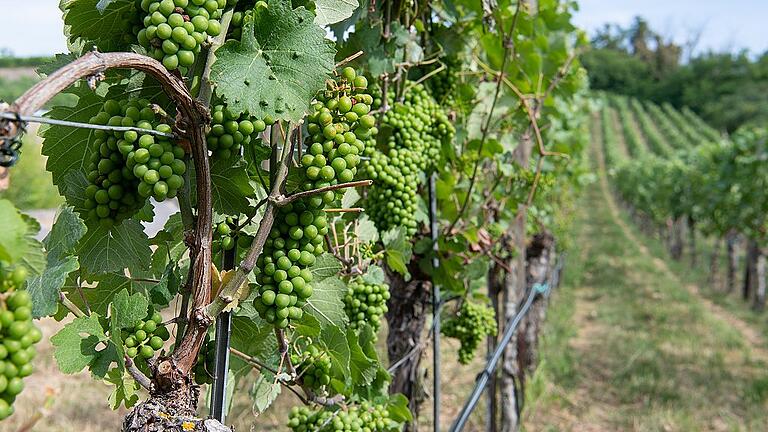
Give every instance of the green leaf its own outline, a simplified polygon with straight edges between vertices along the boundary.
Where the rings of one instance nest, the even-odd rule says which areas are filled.
[[[57,310],[59,298],[59,294],[66,281],[68,275],[79,268],[79,264],[77,258],[73,256],[67,256],[57,257],[54,255],[48,255],[48,264],[42,273],[27,280],[27,289],[32,299],[32,313],[34,318],[39,318],[55,314]]]
[[[69,299],[84,311],[89,309],[93,312],[104,316],[108,315],[110,305],[117,294],[124,290],[133,293],[133,285],[130,279],[122,274],[112,273],[101,274],[89,281],[89,285],[96,283],[95,286],[84,286],[80,288],[76,285],[76,281],[69,281],[64,289],[65,292],[70,293]]]
[[[281,392],[281,384],[279,384],[272,373],[267,371],[263,371],[254,384],[251,394],[253,401],[253,408],[258,413],[264,412],[274,402]]]
[[[353,383],[357,386],[366,386],[371,383],[376,376],[376,372],[379,367],[378,359],[369,357],[363,350],[360,345],[360,341],[356,332],[347,332],[347,341],[350,352],[350,370]]]
[[[251,205],[248,197],[255,197],[256,191],[250,181],[245,162],[239,155],[235,155],[228,160],[216,159],[211,165],[211,190],[213,206],[216,212],[224,214],[250,213]]]
[[[324,26],[337,23],[350,17],[359,6],[358,0],[315,0],[315,10],[316,16],[314,22],[320,26]]]
[[[73,172],[84,172],[89,160],[89,152],[88,145],[94,131],[90,129],[51,125],[41,127],[39,134],[44,140],[42,152],[47,158],[46,169],[52,173],[53,183],[59,186],[59,190],[71,205],[70,197],[62,186],[66,176]],[[51,119],[83,122],[87,122],[102,109],[108,86],[101,83],[94,92],[86,84],[82,83],[71,87],[63,92],[78,97],[77,103],[73,107],[65,106],[56,106],[45,115]],[[78,198],[74,193],[72,198]]]
[[[342,208],[348,208],[353,207],[353,205],[359,201],[361,197],[358,191],[354,188],[350,188],[345,190],[342,198],[341,205]]]
[[[321,329],[319,340],[324,344],[326,349],[332,360],[333,375],[343,378],[349,376],[350,368],[350,349],[345,332],[335,325],[327,325]]]
[[[151,252],[149,240],[141,224],[135,220],[129,219],[114,227],[110,230],[104,228],[99,225],[90,225],[86,234],[80,241],[77,248],[80,259],[81,266],[90,273],[96,273],[119,272],[126,268],[136,271],[148,270],[150,262]]]
[[[392,419],[400,423],[409,422],[413,421],[413,417],[408,406],[408,399],[404,395],[400,394],[396,394],[391,396],[388,406],[388,410]]]
[[[125,34],[132,34],[132,28],[134,23],[140,15],[136,7],[138,3],[133,0],[62,0],[60,6],[64,14],[65,33],[71,45],[83,46],[89,49],[94,46],[98,47],[100,51],[118,51],[130,45],[125,42]]]
[[[40,225],[38,221],[22,212],[21,216],[27,226],[27,231],[25,237],[26,246],[25,244],[26,251],[18,262],[29,270],[29,274],[35,276],[39,275],[44,271],[46,264],[46,256],[42,243],[36,239],[37,235],[40,230]]]
[[[60,257],[74,253],[76,244],[86,232],[86,226],[75,212],[73,208],[68,206],[62,206],[56,218],[56,220],[51,230],[43,241],[50,262],[51,257]]]
[[[411,245],[407,237],[406,229],[400,226],[383,233],[382,238],[385,248],[385,253],[387,265],[394,271],[410,279],[410,274],[407,267],[410,262],[412,255]]]
[[[27,240],[28,225],[16,207],[9,201],[4,199],[0,201],[0,225],[2,228],[2,234],[0,234],[0,260],[15,263],[25,255],[29,249],[29,244]]]
[[[374,242],[378,240],[379,234],[377,229],[374,223],[370,219],[367,215],[364,215],[358,219],[358,225],[356,230],[356,234],[359,240],[363,242]]]
[[[299,335],[312,338],[320,336],[321,327],[320,322],[313,316],[309,314],[303,314],[301,319],[293,322],[295,333]]]
[[[347,288],[343,281],[334,276],[324,279],[318,283],[312,282],[313,290],[313,294],[308,300],[304,308],[304,311],[316,317],[322,326],[334,325],[345,329],[348,320],[344,308],[343,298],[346,294]]]
[[[132,327],[139,321],[143,319],[147,316],[149,303],[146,297],[140,293],[129,294],[128,289],[123,289],[113,298],[110,314],[113,320],[114,327],[112,329],[112,333],[116,333],[119,337],[121,329]]]
[[[267,8],[255,8],[253,19],[245,19],[242,31],[242,41],[229,41],[216,51],[217,60],[212,67],[211,77],[217,89],[217,94],[224,96],[230,108],[236,111],[247,111],[252,115],[262,118],[269,115],[277,119],[296,121],[301,119],[316,93],[325,87],[325,82],[334,67],[335,50],[331,41],[325,39],[325,31],[313,22],[315,16],[304,8],[292,9],[290,0],[270,0]]]
[[[54,355],[61,373],[72,374],[79,372],[98,359],[101,353],[95,347],[108,339],[99,321],[99,315],[93,314],[89,316],[77,318],[67,325],[50,339],[54,349]]]
[[[384,271],[379,266],[375,265],[370,265],[367,269],[366,273],[362,277],[365,282],[371,284],[382,284],[385,282],[385,278]]]
[[[108,398],[109,407],[113,410],[117,410],[122,404],[127,408],[133,407],[138,402],[139,398],[138,392],[140,388],[139,384],[128,374],[124,371],[118,368],[114,368],[107,373],[105,381],[115,386]]]
[[[313,282],[316,283],[330,277],[336,276],[342,268],[342,264],[336,257],[331,254],[326,252],[319,256],[317,258],[314,264],[309,269],[313,276]]]
[[[259,317],[257,312],[254,310],[249,312],[247,316],[233,316],[231,326],[231,338],[230,343],[232,347],[246,354],[265,362],[275,357],[278,352],[277,340],[274,334],[274,326],[268,323]],[[237,377],[245,374],[253,368],[237,356],[230,356],[230,367]],[[249,311],[249,309],[244,307],[239,313]],[[276,370],[278,365],[274,365]]]

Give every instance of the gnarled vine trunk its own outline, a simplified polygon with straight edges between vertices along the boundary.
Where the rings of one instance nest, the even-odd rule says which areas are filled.
[[[763,311],[765,307],[766,295],[766,257],[763,249],[758,246],[757,249],[757,254],[755,262],[755,293],[753,301],[753,309],[757,311]]]
[[[709,286],[714,288],[718,280],[720,255],[723,243],[723,238],[717,237],[714,242],[711,254],[710,256],[709,271],[707,282]]]
[[[684,246],[684,242],[683,242],[685,227],[684,219],[678,218],[673,221],[672,226],[672,232],[670,250],[670,254],[672,258],[676,260],[680,260],[683,254]]]
[[[521,337],[518,341],[518,351],[520,368],[523,372],[520,378],[520,392],[525,395],[526,377],[534,373],[538,362],[538,344],[540,331],[546,315],[547,297],[540,296],[535,299],[530,311],[522,323]],[[553,264],[555,257],[555,239],[550,233],[544,232],[535,235],[526,251],[526,273],[528,289],[532,289],[534,285],[547,283],[550,278],[550,273],[553,269]]]
[[[749,238],[748,242],[745,263],[744,279],[742,289],[742,298],[746,301],[750,301],[755,294],[757,283],[757,275],[756,275],[759,250],[757,243],[753,240]]]
[[[736,253],[736,249],[738,238],[737,234],[731,230],[726,236],[727,260],[726,281],[725,292],[731,293],[735,289],[736,283],[736,275],[738,264],[738,257]]]
[[[691,268],[695,267],[697,263],[696,234],[695,223],[693,219],[689,217],[688,220],[689,246],[690,264]]]
[[[420,408],[425,398],[420,367],[420,363],[425,346],[424,333],[429,308],[431,304],[428,283],[415,278],[409,281],[405,280],[402,275],[393,272],[385,267],[391,295],[388,301],[388,310],[386,317],[388,324],[387,349],[390,365],[398,364],[397,368],[392,372],[392,379],[389,390],[391,394],[401,393],[409,399],[409,407],[413,415],[414,419],[418,419]],[[405,430],[414,431],[418,429],[416,420],[407,426]]]
[[[499,296],[504,290],[504,272],[502,267],[497,263],[493,262],[488,273],[488,293],[495,314],[497,326],[497,336],[489,335],[486,340],[487,355],[486,359],[490,358],[498,342],[501,331],[501,321],[499,300]],[[498,390],[499,378],[498,370],[490,377],[486,393],[487,395],[487,407],[486,432],[498,432],[498,415],[499,410],[497,394]]]
[[[526,272],[525,257],[526,241],[525,235],[527,207],[520,205],[515,219],[510,230],[510,250],[516,254],[509,262],[510,271],[505,275],[505,284],[503,298],[504,324],[508,323],[518,312],[518,307],[525,293],[526,283]],[[516,382],[521,373],[518,361],[517,342],[518,336],[514,335],[511,341],[504,349],[501,366],[500,391],[501,415],[501,431],[510,432],[519,430],[519,400],[521,396]]]

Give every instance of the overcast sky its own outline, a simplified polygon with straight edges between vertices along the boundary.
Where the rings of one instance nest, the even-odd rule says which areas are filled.
[[[725,2],[721,0],[580,0],[581,9],[576,16],[576,23],[591,33],[608,21],[628,25],[634,16],[639,15],[646,17],[653,28],[681,43],[687,40],[692,33],[702,31],[698,51],[714,50],[718,51],[727,50],[733,51],[748,48],[754,55],[768,50],[768,0],[731,0]],[[66,47],[63,35],[61,17],[58,7],[59,0],[0,0],[0,49],[7,48],[19,56],[48,55],[65,51]]]

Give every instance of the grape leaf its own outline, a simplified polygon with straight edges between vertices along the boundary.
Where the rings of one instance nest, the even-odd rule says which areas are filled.
[[[141,224],[137,221],[129,219],[114,227],[110,230],[104,228],[99,225],[90,225],[87,232],[78,244],[77,248],[81,265],[89,273],[101,273],[121,271],[126,267],[136,271],[149,269],[151,253],[149,240]]]
[[[361,197],[358,191],[354,188],[350,188],[345,190],[341,201],[341,208],[349,208],[359,201]]]
[[[267,361],[275,356],[278,351],[277,341],[274,335],[274,326],[268,323],[259,317],[257,312],[250,307],[242,307],[238,313],[244,313],[248,314],[244,316],[237,315],[232,317],[231,332],[231,338],[230,343],[232,347],[246,354],[257,358],[262,361]],[[230,368],[238,377],[248,372],[252,367],[240,358],[235,356],[230,356]],[[278,364],[274,364],[276,370]]]
[[[113,321],[112,333],[120,334],[120,330],[124,328],[133,327],[139,321],[143,319],[147,316],[149,303],[146,297],[140,293],[129,294],[128,290],[125,288],[113,298],[110,314]]]
[[[359,6],[358,0],[315,0],[315,10],[316,16],[314,22],[320,26],[324,26],[337,23],[350,17]]]
[[[67,325],[50,339],[55,350],[54,355],[61,373],[72,374],[79,372],[99,358],[101,352],[96,350],[96,345],[109,340],[100,324],[98,315],[94,314],[89,316],[77,318]]]
[[[337,275],[342,268],[341,262],[336,257],[331,254],[326,252],[319,256],[317,258],[314,264],[309,269],[313,276],[313,282],[318,282],[330,277]]]
[[[346,294],[347,288],[343,281],[334,276],[322,280],[317,283],[312,282],[313,294],[308,300],[304,308],[304,311],[314,316],[320,322],[321,326],[334,325],[345,329],[348,320],[344,308],[343,298]]]
[[[365,386],[371,383],[376,376],[376,372],[379,366],[377,357],[371,358],[365,353],[360,345],[360,341],[356,332],[347,332],[347,342],[350,352],[350,370],[353,383],[357,386]]]
[[[387,408],[390,414],[391,419],[397,422],[409,422],[413,421],[413,416],[409,408],[408,399],[403,395],[398,393],[398,394],[391,395]]]
[[[382,284],[385,282],[385,278],[383,270],[379,266],[375,265],[370,265],[367,269],[366,273],[362,276],[364,281],[370,284]]]
[[[29,249],[29,244],[27,239],[28,225],[16,207],[9,201],[4,199],[0,201],[0,225],[3,231],[0,237],[0,260],[7,261],[13,263],[22,258]]]
[[[409,279],[410,277],[407,266],[411,259],[412,253],[411,244],[407,240],[407,236],[405,228],[400,226],[383,233],[382,238],[385,248],[386,261],[388,266],[394,271],[399,273]]]
[[[44,251],[43,245],[36,237],[40,230],[40,225],[38,221],[30,216],[22,213],[21,216],[27,226],[26,234],[24,238],[26,243],[26,251],[19,261],[19,263],[28,269],[30,275],[36,276],[42,273],[46,265],[46,255]]]
[[[374,223],[370,219],[367,215],[364,215],[358,219],[358,224],[356,230],[356,234],[359,240],[363,242],[374,242],[378,240],[379,234]]]
[[[44,140],[42,152],[47,158],[46,169],[52,173],[53,183],[59,186],[59,190],[72,205],[66,190],[62,185],[66,176],[72,172],[79,171],[84,172],[88,161],[88,144],[94,131],[90,129],[50,125],[41,127],[39,134]],[[99,85],[95,92],[83,83],[71,87],[63,92],[77,96],[78,100],[74,107],[62,106],[56,106],[45,115],[53,119],[83,122],[87,122],[102,109],[108,86],[104,84]]]
[[[229,41],[216,51],[217,61],[212,65],[211,78],[220,94],[227,100],[229,107],[235,111],[247,111],[252,115],[262,118],[268,115],[285,121],[297,121],[301,119],[316,93],[325,87],[325,82],[334,67],[335,50],[332,42],[325,38],[325,31],[313,22],[313,14],[302,7],[292,10],[291,0],[269,0],[267,8],[255,8],[253,18],[244,19],[241,41]]]
[[[122,405],[129,408],[136,404],[139,399],[138,392],[140,388],[137,382],[124,371],[120,370],[119,367],[111,370],[107,373],[105,381],[115,386],[108,398],[109,405],[111,409],[116,410]]]
[[[95,286],[84,286],[79,289],[75,281],[69,281],[63,291],[73,294],[67,297],[76,305],[85,311],[89,309],[93,312],[105,316],[108,314],[109,306],[117,294],[123,290],[128,290],[129,293],[133,293],[133,285],[130,279],[122,274],[108,273],[99,275],[92,280],[89,280],[89,285],[95,284]]]
[[[263,371],[254,384],[251,394],[253,401],[253,407],[256,412],[260,413],[267,409],[274,402],[281,392],[281,385],[275,378],[274,374],[268,371]]]
[[[345,377],[349,376],[350,368],[350,347],[345,332],[335,325],[328,325],[323,327],[320,333],[320,341],[324,344],[326,349],[332,360],[332,370],[334,376],[341,377]]]
[[[71,44],[82,45],[88,49],[95,46],[102,51],[118,51],[127,47],[131,44],[126,42],[125,35],[132,35],[132,27],[134,23],[140,16],[136,7],[138,2],[132,0],[62,0],[60,7],[64,13],[65,34]]]
[[[77,258],[70,255],[60,256],[48,254],[48,265],[41,274],[30,278],[27,282],[27,289],[32,299],[32,313],[34,318],[38,318],[48,316],[56,313],[59,299],[59,294],[66,281],[68,275],[79,268],[79,264]]]
[[[254,186],[251,183],[246,168],[246,163],[237,154],[228,160],[216,159],[211,165],[211,190],[213,206],[217,213],[230,214],[246,213],[250,212],[251,206],[248,197],[254,197],[256,193]]]
[[[61,207],[51,230],[43,241],[50,262],[52,257],[59,258],[73,253],[77,243],[86,232],[86,226],[74,211],[73,207],[65,206]]]

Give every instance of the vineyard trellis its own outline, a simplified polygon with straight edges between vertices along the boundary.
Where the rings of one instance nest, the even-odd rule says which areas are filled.
[[[517,429],[525,374],[530,372],[544,303],[533,303],[531,270],[541,268],[526,251],[532,244],[554,257],[554,237],[562,236],[571,201],[587,174],[581,155],[587,141],[585,75],[576,58],[587,40],[571,23],[573,5],[570,1],[477,3],[401,2],[198,0],[75,0],[61,4],[70,51],[42,69],[45,78],[0,113],[0,137],[7,149],[27,121],[47,124],[39,131],[53,181],[66,202],[45,242],[32,240],[37,227],[10,205],[0,205],[0,213],[18,229],[0,240],[2,276],[25,269],[2,298],[31,297],[30,317],[72,317],[51,340],[57,365],[64,374],[89,370],[94,378],[114,385],[110,406],[130,408],[122,430],[222,430],[236,382],[250,382],[254,409],[263,413],[286,391],[298,405],[283,419],[293,431],[364,429],[383,431],[418,428],[423,395],[422,356],[431,342],[433,355],[433,422],[440,429],[441,367],[450,356],[441,349],[441,335],[460,340],[459,362],[469,363],[484,339],[494,347],[504,336],[483,379],[492,382],[490,430]],[[176,199],[180,209],[152,239],[140,224],[154,219],[153,203]],[[55,106],[42,118],[34,114],[61,91],[76,96],[75,106]],[[9,417],[20,387],[0,394],[0,418]],[[375,347],[382,320],[387,320],[387,369]],[[0,333],[4,344],[14,347],[23,329],[38,338],[31,324],[19,324],[19,331]],[[210,419],[201,418],[196,405],[201,388],[210,392]],[[547,275],[556,264],[546,259]]]

